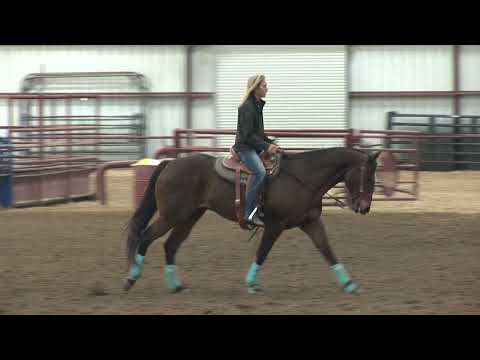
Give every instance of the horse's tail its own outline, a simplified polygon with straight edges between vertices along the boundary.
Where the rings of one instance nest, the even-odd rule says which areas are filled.
[[[152,175],[147,188],[139,205],[131,219],[129,221],[127,228],[128,233],[127,242],[127,256],[128,266],[130,267],[134,260],[142,233],[157,210],[157,205],[155,195],[155,188],[156,182],[161,172],[169,163],[169,161],[162,161],[155,170]]]

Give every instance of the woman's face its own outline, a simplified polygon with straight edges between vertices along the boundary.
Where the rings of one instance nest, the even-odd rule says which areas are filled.
[[[255,90],[255,95],[260,98],[264,98],[266,95],[268,91],[267,84],[265,80],[263,80],[260,84]]]

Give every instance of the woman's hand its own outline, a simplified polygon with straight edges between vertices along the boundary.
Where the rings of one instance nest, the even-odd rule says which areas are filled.
[[[269,144],[267,151],[270,155],[276,155],[274,154],[279,153],[283,152],[283,148],[282,150],[278,145],[274,144]]]

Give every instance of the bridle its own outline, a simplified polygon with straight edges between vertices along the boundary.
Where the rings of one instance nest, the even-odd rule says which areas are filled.
[[[360,199],[365,192],[365,183],[366,163],[363,163],[360,167],[360,188],[358,196]],[[313,194],[317,193],[318,189],[314,188],[310,185],[306,183],[295,174],[289,172],[282,168],[282,172],[294,178],[295,179]],[[348,207],[343,201],[334,196],[329,194],[327,191],[324,195],[335,201],[339,206],[339,207],[343,209]],[[280,170],[280,164],[284,150],[277,158],[277,161],[273,162],[275,163],[273,174]]]
[[[361,166],[360,183],[360,187],[359,196],[361,196],[364,192],[364,175],[366,170],[366,166],[364,165]]]
[[[362,196],[365,192],[365,185],[364,187],[365,179],[366,165],[361,165],[360,168],[360,187],[359,192],[357,198],[361,198]],[[353,197],[352,200],[353,202]]]
[[[295,174],[289,172],[282,168],[282,172],[294,178],[306,188],[313,194],[314,194],[319,190],[314,188],[313,188],[302,180]],[[360,176],[360,191],[358,196],[361,197],[364,192],[364,176],[366,171],[366,167],[367,166],[363,165],[360,168],[361,173]],[[324,195],[332,199],[338,204],[340,208],[344,209],[344,208],[348,207],[345,203],[336,197],[332,195],[328,194],[328,192],[327,191]],[[280,168],[280,165],[278,161],[278,168]]]
[[[360,189],[358,194],[358,198],[361,198],[362,196],[365,192],[365,187],[364,185],[365,181],[366,165],[362,165],[360,168]],[[332,199],[336,201],[342,209],[348,206],[342,201],[331,195],[327,193],[325,193],[325,195]]]

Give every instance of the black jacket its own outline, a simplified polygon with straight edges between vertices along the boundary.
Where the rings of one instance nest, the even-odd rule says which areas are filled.
[[[254,149],[258,153],[266,150],[273,141],[266,136],[264,132],[263,113],[263,108],[266,102],[262,100],[258,100],[252,95],[239,107],[238,116],[237,130],[234,148],[237,152],[250,149]]]

